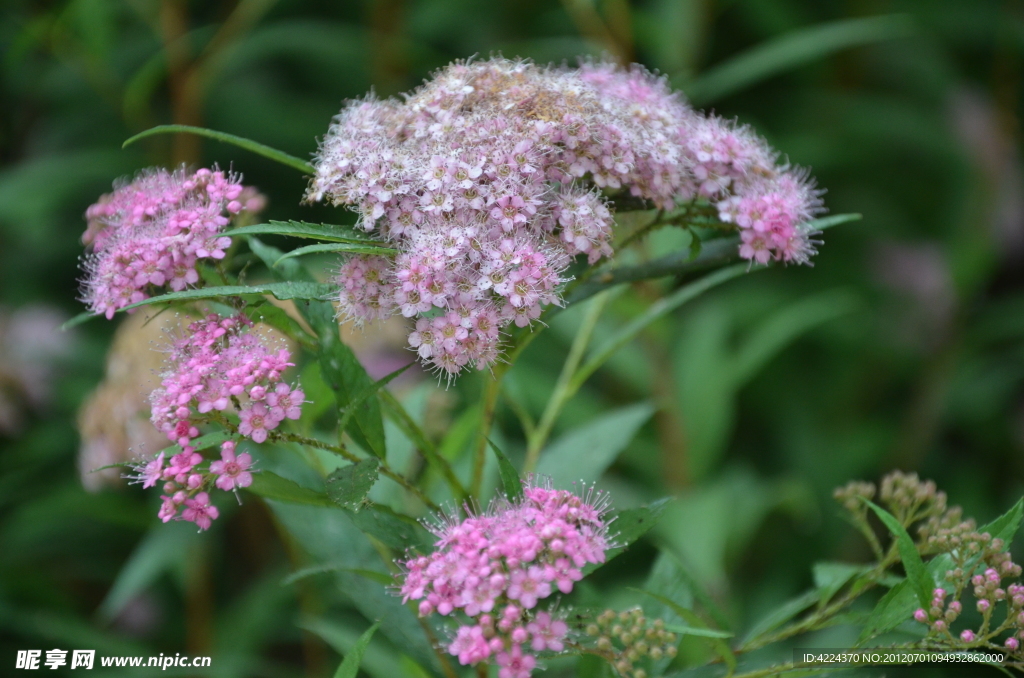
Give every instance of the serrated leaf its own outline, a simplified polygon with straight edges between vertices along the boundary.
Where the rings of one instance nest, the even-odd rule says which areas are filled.
[[[157,303],[163,303],[175,301],[186,301],[234,296],[270,294],[280,300],[318,300],[327,298],[337,290],[337,286],[325,284],[304,282],[281,282],[244,286],[238,285],[205,287],[159,295],[129,305],[119,310],[123,311]]]
[[[995,539],[1001,539],[1004,543],[1004,548],[1008,550],[1013,538],[1016,534],[1024,517],[1024,498],[1022,498],[1008,511],[991,522],[977,529],[979,533],[988,533]]]
[[[359,639],[350,651],[344,658],[334,675],[334,678],[356,678],[364,654],[369,643],[381,622],[378,621],[371,626]]]
[[[350,465],[339,468],[330,474],[326,480],[326,492],[329,499],[337,505],[350,510],[357,511],[362,507],[370,490],[378,479],[379,467],[380,463],[378,459],[371,457]]]
[[[411,548],[423,550],[430,547],[431,541],[428,534],[417,521],[398,514],[386,507],[378,504],[374,504],[367,508],[358,512],[349,512],[352,522],[359,530],[376,539],[388,547],[400,552]]]
[[[656,525],[665,507],[671,499],[663,498],[643,507],[623,510],[615,514],[611,527],[613,533],[617,532],[612,541],[617,545],[606,552],[606,558],[605,563],[587,565],[583,569],[584,576],[589,574],[619,555]]]
[[[891,588],[879,601],[865,622],[857,643],[859,645],[880,634],[891,630],[911,619],[915,610],[921,607],[917,593],[908,579],[904,579]],[[929,574],[937,579],[942,580],[944,573],[954,567],[953,561],[949,554],[941,554],[928,562]]]
[[[896,539],[899,552],[907,577],[917,596],[921,607],[928,608],[935,586],[934,578],[925,566],[917,549],[912,539],[901,524],[892,514],[868,500],[861,499],[871,508]]]
[[[284,152],[245,138],[230,134],[204,128],[186,125],[160,125],[135,135],[126,140],[122,146],[124,148],[138,140],[154,135],[172,133],[189,133],[209,138],[234,145],[298,170],[307,174],[315,174],[315,169],[311,164]]]
[[[291,258],[317,253],[339,253],[386,256],[392,256],[397,253],[395,249],[370,245],[350,243],[336,243],[332,244],[320,244],[301,247],[290,251],[282,256],[274,265],[275,267]]]
[[[334,392],[339,415],[339,422],[345,421],[345,428],[339,428],[339,436],[346,430],[363,449],[381,458],[386,457],[386,443],[379,399],[371,397],[356,403],[358,395],[374,388],[373,382],[350,348],[340,339],[339,328],[332,305],[321,301],[306,301],[297,305],[319,337],[321,349],[320,361],[325,382]]]
[[[228,230],[220,234],[225,236],[258,235],[280,235],[319,240],[329,242],[375,245],[386,248],[388,243],[374,238],[365,231],[350,226],[326,224],[319,224],[293,220],[285,221],[271,220],[265,223],[249,225]]]
[[[254,480],[247,490],[264,498],[298,504],[331,507],[335,506],[325,494],[303,487],[292,481],[266,470],[262,470],[252,474]]]
[[[495,454],[498,464],[499,475],[504,492],[509,501],[513,503],[518,503],[522,501],[524,496],[522,482],[518,472],[506,456],[495,443],[488,438],[487,440]]]

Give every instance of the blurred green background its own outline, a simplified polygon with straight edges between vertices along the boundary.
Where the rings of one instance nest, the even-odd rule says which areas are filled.
[[[153,164],[218,162],[239,171],[270,198],[267,217],[330,221],[349,218],[327,209],[299,206],[304,178],[253,154],[189,136],[160,136],[121,150],[123,139],[158,123],[196,124],[248,137],[306,158],[345,98],[405,91],[453,59],[494,53],[557,62],[606,53],[662,71],[699,106],[753,125],[796,164],[812,168],[832,213],[861,212],[865,219],[828,231],[812,268],[777,268],[733,281],[654,327],[599,372],[570,404],[555,433],[595,423],[638,431],[601,480],[622,507],[673,493],[680,497],[652,538],[615,562],[582,593],[631,604],[624,587],[644,582],[660,545],[680,558],[741,630],[811,584],[810,563],[870,556],[831,500],[832,487],[901,467],[933,479],[982,523],[1008,508],[1024,491],[1024,200],[1020,129],[1024,51],[1024,4],[1010,0],[593,0],[481,2],[474,0],[3,0],[0,13],[0,672],[10,676],[17,648],[95,648],[102,654],[211,654],[210,676],[327,676],[367,624],[340,590],[315,583],[281,584],[304,561],[259,500],[250,497],[201,538],[182,525],[160,526],[152,494],[121,486],[86,492],[79,474],[78,409],[103,377],[105,356],[117,323],[93,322],[60,334],[58,324],[82,309],[76,300],[84,209],[116,178]],[[498,412],[499,434],[513,457],[523,454],[520,418],[539,416],[567,350],[580,309],[571,309],[533,344],[512,373]],[[438,436],[471,420],[481,381],[473,375],[444,392],[427,379],[406,388]],[[619,297],[597,334],[636,314],[664,288],[648,282]],[[380,637],[371,646],[364,667],[376,678],[414,670]],[[650,257],[683,243],[668,231],[644,244]],[[140,380],[153,368],[130,364]]]

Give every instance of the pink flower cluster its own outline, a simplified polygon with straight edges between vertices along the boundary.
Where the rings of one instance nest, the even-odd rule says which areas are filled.
[[[219,234],[234,216],[244,211],[259,211],[265,201],[253,189],[243,187],[239,177],[215,170],[201,169],[191,173],[182,168],[172,173],[160,168],[141,172],[131,183],[124,183],[89,207],[86,213],[88,226],[82,240],[92,247],[92,254],[85,259],[84,301],[91,310],[111,318],[118,309],[146,298],[148,289],[167,285],[176,292],[198,281],[197,261],[204,258],[221,259],[232,240]]]
[[[545,651],[562,652],[568,631],[567,625],[547,611],[536,611],[539,602],[557,591],[568,594],[582,577],[582,568],[589,563],[602,563],[610,546],[606,516],[608,503],[604,495],[592,492],[583,497],[564,491],[529,484],[522,503],[495,502],[486,513],[435,526],[436,551],[428,556],[412,557],[404,563],[406,574],[400,588],[405,601],[419,600],[419,615],[450,615],[460,609],[472,622],[460,626],[448,649],[464,665],[480,663],[494,657],[500,668],[499,678],[527,678],[536,664],[536,654]]]
[[[571,257],[585,253],[591,264],[611,255],[613,215],[605,196],[627,192],[665,210],[697,200],[718,208],[722,220],[735,224],[742,236],[741,256],[756,261],[806,262],[814,250],[804,223],[820,209],[820,200],[803,174],[777,162],[777,153],[749,129],[694,111],[659,78],[636,66],[626,71],[605,63],[585,64],[579,69],[542,68],[526,62],[495,59],[481,62],[452,64],[402,102],[370,98],[350,103],[336,118],[321,146],[307,199],[349,206],[359,212],[361,228],[378,233],[401,251],[395,261],[373,256],[350,258],[339,274],[341,312],[361,322],[400,313],[411,318],[442,308],[445,321],[417,323],[414,346],[424,360],[452,375],[469,363],[483,369],[497,359],[498,329],[512,322],[525,327],[538,317],[543,306],[561,301],[557,291]],[[441,341],[423,344],[423,332],[436,333],[457,320],[459,329]],[[476,327],[482,317],[487,330]]]
[[[252,458],[248,453],[236,454],[236,443],[229,440],[221,444],[221,459],[210,463],[205,471],[199,467],[204,458],[190,447],[171,457],[166,466],[163,451],[152,461],[135,465],[136,474],[129,477],[135,482],[140,482],[145,489],[161,482],[164,493],[158,515],[165,524],[171,520],[184,520],[195,523],[201,530],[207,530],[219,515],[218,509],[212,504],[207,490],[213,487],[226,491],[247,487],[252,484]]]
[[[161,385],[151,393],[152,423],[172,441],[191,453],[190,441],[200,434],[195,421],[205,413],[227,410],[233,403],[237,408],[240,421],[238,432],[258,443],[264,442],[268,434],[285,419],[299,419],[305,396],[300,389],[282,382],[282,373],[292,365],[289,351],[284,348],[275,350],[265,345],[259,334],[249,331],[253,323],[242,315],[226,318],[211,314],[206,319],[191,324],[185,334],[174,342],[170,350],[169,369],[163,376]]]

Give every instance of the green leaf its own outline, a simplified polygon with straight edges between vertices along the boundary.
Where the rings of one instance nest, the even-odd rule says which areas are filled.
[[[667,630],[680,635],[686,635],[713,638],[719,638],[721,639],[733,637],[733,633],[708,628],[704,628],[674,624],[668,624],[663,627]]]
[[[411,548],[422,550],[429,548],[432,542],[429,536],[420,524],[413,519],[396,513],[387,507],[379,504],[373,504],[368,509],[357,512],[348,512],[352,522],[363,533],[373,537],[388,547],[401,552]]]
[[[253,481],[247,490],[264,498],[292,503],[319,506],[332,507],[336,505],[329,499],[327,495],[299,485],[293,481],[266,470],[262,470],[253,474]]]
[[[339,422],[346,421],[345,429],[339,428],[339,436],[347,430],[356,442],[367,451],[381,458],[386,457],[386,444],[379,399],[370,397],[358,403],[354,401],[360,394],[373,389],[373,382],[350,348],[340,338],[339,329],[332,304],[320,301],[307,301],[297,305],[319,337],[321,349],[320,361],[325,381],[334,392],[339,415]],[[351,404],[352,414],[346,419]]]
[[[282,256],[274,265],[276,267],[284,261],[291,258],[316,253],[343,253],[369,255],[392,256],[398,252],[393,248],[351,243],[336,243],[334,244],[320,244],[301,247],[290,251]]]
[[[389,643],[381,642],[381,636],[387,629],[381,628],[381,634],[375,635],[375,641],[368,646],[361,663],[361,669],[374,678],[416,678],[424,674],[409,671],[406,664],[413,661]],[[313,618],[305,617],[296,624],[301,628],[316,634],[343,656],[348,654],[356,644],[363,630],[362,619],[338,620],[322,617]],[[421,673],[425,670],[417,666]]]
[[[802,225],[802,228],[811,231],[822,231],[842,224],[862,220],[862,215],[858,213],[847,213],[845,214],[832,215],[812,220]]]
[[[646,595],[662,603],[690,624],[692,628],[712,630],[695,612],[680,605],[667,597],[642,589],[631,589]],[[729,645],[722,638],[731,637],[731,633],[727,636],[721,636],[707,635],[716,651],[722,658],[729,670],[730,675],[736,669],[737,663],[736,657]]]
[[[364,654],[371,639],[381,622],[378,621],[371,626],[359,639],[348,654],[347,653],[334,675],[334,678],[356,678]]]
[[[889,590],[879,601],[865,622],[857,642],[858,646],[879,634],[887,632],[912,619],[914,611],[921,607],[917,592],[909,579],[903,579]],[[954,567],[953,561],[949,554],[941,554],[928,562],[929,574],[942,582],[945,573]]]
[[[684,88],[687,95],[698,106],[715,101],[767,78],[845,49],[875,42],[910,36],[913,32],[913,24],[907,15],[890,15],[849,19],[817,25],[791,32],[759,45],[708,70],[697,80]]]
[[[354,511],[358,511],[366,501],[367,494],[378,479],[379,467],[380,463],[378,459],[371,457],[350,465],[339,468],[330,474],[326,480],[326,492],[329,499],[340,507]]]
[[[385,586],[392,586],[394,583],[394,578],[387,574],[377,571],[345,567],[346,566],[335,564],[327,564],[304,568],[290,574],[282,580],[281,585],[286,586],[305,578],[319,574],[335,572],[346,572],[353,573],[370,580]]]
[[[742,643],[746,644],[774,630],[808,608],[819,600],[820,595],[817,590],[810,590],[784,603],[756,623],[747,634]]]
[[[504,492],[509,501],[513,503],[518,503],[522,501],[524,496],[522,482],[518,472],[506,456],[495,443],[488,438],[488,442],[493,450],[498,462],[499,475]]]
[[[293,220],[285,221],[271,220],[265,223],[249,225],[228,230],[221,234],[226,236],[257,235],[281,235],[319,240],[329,242],[375,245],[386,247],[387,243],[374,239],[365,231],[348,225],[319,224]]]
[[[173,133],[190,133],[209,138],[222,142],[232,144],[310,175],[315,174],[315,169],[311,164],[291,155],[257,142],[234,135],[199,127],[184,125],[160,125],[135,135],[126,140],[123,144],[123,148],[141,139],[160,134]]]
[[[837,593],[853,578],[866,572],[864,566],[838,562],[820,562],[814,564],[812,568],[814,582],[819,594],[819,604],[825,606],[832,598]]]
[[[978,533],[988,533],[995,539],[1001,539],[1004,543],[1004,547],[1007,551],[1020,526],[1021,522],[1024,517],[1024,498],[1022,498],[1006,513],[978,529]]]
[[[605,563],[587,565],[583,569],[584,575],[588,575],[623,552],[656,525],[670,498],[663,498],[642,507],[620,511],[613,518],[611,529],[617,532],[612,540],[616,547],[607,550]]]
[[[339,425],[341,430],[347,429],[354,416],[357,414],[364,403],[375,395],[385,386],[403,373],[416,363],[413,361],[387,375],[381,379],[373,383],[352,397],[344,412]]]
[[[925,566],[917,549],[912,539],[897,519],[890,513],[867,499],[861,498],[876,514],[894,536],[907,577],[917,596],[921,607],[928,608],[935,585],[934,578]]]
[[[317,300],[326,298],[334,293],[337,288],[333,285],[304,282],[280,282],[245,286],[236,285],[204,287],[155,296],[129,305],[120,310],[128,310],[143,306],[174,301],[185,301],[233,296],[270,294],[280,300],[300,299],[305,300]]]
[[[118,573],[114,582],[98,610],[100,618],[108,622],[117,617],[127,604],[154,583],[161,574],[178,566],[187,552],[193,547],[199,533],[182,523],[158,524],[141,541]]]
[[[60,327],[61,331],[66,331],[91,320],[95,318],[103,317],[102,314],[97,314],[90,311],[85,311],[77,315],[65,322]]]
[[[551,476],[556,487],[562,487],[574,482],[592,483],[599,479],[607,469],[634,438],[637,432],[653,415],[654,407],[647,402],[607,412],[585,425],[570,431],[549,445],[542,455],[536,471],[540,475]]]
[[[276,278],[283,281],[316,282],[312,275],[307,272],[300,262],[292,260],[280,261],[284,253],[282,250],[264,243],[254,236],[250,236],[246,238],[250,249],[264,264],[272,275]],[[282,266],[274,267],[279,261]]]

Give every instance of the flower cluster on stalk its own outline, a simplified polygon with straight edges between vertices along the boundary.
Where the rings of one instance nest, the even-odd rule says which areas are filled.
[[[133,181],[119,185],[88,208],[86,215],[88,226],[82,241],[93,249],[85,260],[86,277],[83,282],[83,300],[93,312],[112,318],[117,310],[146,298],[150,289],[167,286],[176,292],[198,282],[197,262],[201,259],[222,259],[232,239],[219,235],[234,217],[245,211],[254,212],[262,208],[264,200],[254,189],[244,187],[239,176],[205,168],[191,172],[183,168],[170,172],[160,167],[141,172]]]
[[[571,257],[584,253],[591,264],[612,255],[613,212],[606,196],[626,193],[665,210],[700,200],[741,233],[740,256],[753,261],[807,262],[814,250],[805,224],[820,208],[820,200],[804,173],[779,162],[777,153],[748,128],[695,111],[661,79],[637,66],[625,70],[606,63],[586,63],[578,69],[550,68],[499,58],[486,61],[453,63],[403,101],[369,98],[349,103],[335,120],[320,148],[307,199],[348,206],[359,212],[361,228],[378,233],[400,251],[394,261],[378,256],[350,257],[339,273],[341,313],[362,322],[397,314],[419,318],[409,342],[424,360],[449,375],[471,365],[483,369],[497,360],[499,329],[513,322],[521,328],[537,320],[544,305],[560,303],[559,290]]]
[[[609,543],[607,513],[608,503],[604,495],[593,491],[582,495],[533,484],[524,487],[524,498],[517,504],[497,499],[486,512],[459,520],[448,520],[432,527],[437,539],[433,554],[410,557],[402,563],[405,573],[399,589],[405,601],[419,601],[419,614],[449,616],[461,612],[470,622],[460,624],[447,650],[465,666],[494,659],[499,667],[499,678],[527,678],[536,666],[539,652],[562,652],[567,641],[568,625],[549,609],[539,610],[539,603],[558,592],[568,594],[583,576],[582,568],[588,564],[604,562]]]

